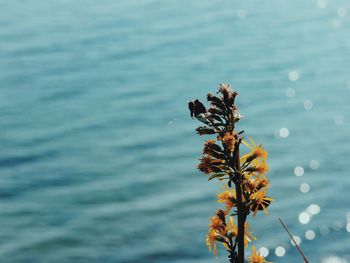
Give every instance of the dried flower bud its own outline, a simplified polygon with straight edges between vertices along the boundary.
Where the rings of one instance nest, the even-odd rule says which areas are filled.
[[[243,116],[238,109],[235,109],[233,112],[233,116],[235,120],[235,122],[236,122],[243,118]]]
[[[191,117],[197,117],[199,114],[206,113],[206,109],[204,105],[197,99],[194,101],[190,101],[188,104],[188,105],[190,112]]]
[[[223,160],[210,158],[209,156],[205,156],[201,158],[200,161],[199,165],[197,166],[200,171],[206,174],[215,173],[221,172],[223,167],[221,166],[225,163],[224,162]]]
[[[227,108],[229,108],[233,105],[231,104],[233,100],[233,95],[228,84],[220,84],[219,90],[222,94],[223,96],[223,100]]]
[[[209,112],[216,115],[220,115],[220,116],[224,115],[224,111],[216,107],[211,107],[208,109],[208,113]]]
[[[227,108],[235,107],[234,106],[235,97],[239,94],[236,91],[232,92],[232,90],[230,88],[229,84],[220,84],[219,88],[219,92],[221,92],[223,96],[223,100]]]
[[[204,126],[196,128],[196,133],[200,135],[200,136],[205,135],[215,134],[216,133],[214,129],[215,128],[205,127],[207,126]]]
[[[224,111],[225,111],[226,108],[225,105],[222,100],[211,93],[208,93],[207,95],[207,99],[211,104],[214,107],[216,107]]]
[[[206,154],[217,159],[225,160],[225,155],[224,155],[220,146],[216,144],[214,140],[209,140],[207,141],[206,141],[204,146],[203,153],[204,154]]]
[[[211,114],[207,115],[208,120],[214,121],[215,120],[219,122],[220,123],[222,123],[223,122],[220,116],[219,116],[215,114]]]

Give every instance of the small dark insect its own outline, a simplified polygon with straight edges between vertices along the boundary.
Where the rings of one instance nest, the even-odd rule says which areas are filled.
[[[191,118],[196,117],[200,114],[202,113],[206,113],[206,109],[204,105],[197,99],[194,101],[190,101],[188,104],[190,112]]]

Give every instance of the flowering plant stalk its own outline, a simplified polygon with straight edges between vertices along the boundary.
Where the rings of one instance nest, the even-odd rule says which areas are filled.
[[[270,184],[266,176],[269,169],[266,161],[268,154],[261,144],[257,145],[251,138],[244,140],[244,131],[237,131],[235,125],[242,117],[235,103],[237,92],[231,90],[229,85],[219,85],[218,96],[208,93],[207,98],[210,105],[208,109],[197,99],[188,103],[191,116],[204,124],[195,130],[200,135],[216,135],[215,139],[207,140],[204,144],[203,155],[198,166],[199,170],[209,176],[208,180],[216,179],[225,182],[224,190],[217,195],[218,202],[225,204],[225,209],[218,209],[215,216],[211,218],[206,242],[210,250],[217,254],[217,242],[221,243],[228,252],[229,263],[244,263],[245,248],[251,241],[256,239],[252,234],[250,226],[247,221],[247,217],[251,214],[254,216],[261,210],[267,213],[267,208],[273,199],[265,195]],[[249,263],[260,263],[267,262],[263,256],[259,254],[253,245],[251,254],[248,258]],[[241,144],[248,149],[247,153],[241,156],[240,151]]]

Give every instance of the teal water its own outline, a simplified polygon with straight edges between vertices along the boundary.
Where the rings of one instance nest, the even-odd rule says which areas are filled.
[[[302,247],[311,262],[350,262],[350,194],[349,190],[350,124],[350,24],[350,2],[343,0],[323,0],[217,1],[147,0],[131,1],[93,0],[78,1],[0,0],[0,262],[226,262],[225,251],[220,250],[218,259],[210,255],[204,242],[209,218],[218,206],[214,197],[222,186],[216,182],[209,182],[195,168],[201,149],[202,138],[196,136],[194,130],[197,125],[189,116],[186,102],[198,97],[204,101],[206,92],[214,92],[218,83],[229,83],[240,92],[238,102],[244,117],[239,126],[258,142],[263,142],[269,153],[271,195],[276,201],[271,205],[269,217],[259,216],[250,221],[257,238],[255,246],[269,252],[268,259],[275,262],[302,262],[276,218],[282,217],[294,234],[300,238]]]

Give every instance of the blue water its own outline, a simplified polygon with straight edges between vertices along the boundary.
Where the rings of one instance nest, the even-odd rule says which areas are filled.
[[[147,0],[131,1],[93,0],[58,1],[0,0],[0,262],[226,262],[226,252],[220,249],[218,258],[212,257],[204,242],[209,218],[218,206],[214,197],[222,186],[217,182],[209,182],[195,169],[203,140],[194,133],[197,124],[190,119],[186,102],[197,97],[204,99],[207,92],[214,92],[219,82],[230,83],[239,93],[238,103],[244,116],[239,126],[258,142],[263,142],[269,153],[271,195],[276,201],[271,205],[269,217],[259,216],[250,221],[255,234],[257,248],[266,247],[269,251],[268,259],[275,262],[303,262],[276,218],[282,217],[293,233],[300,238],[302,247],[311,262],[350,262],[350,194],[349,190],[350,124],[350,3],[345,0],[323,0],[217,1]]]

